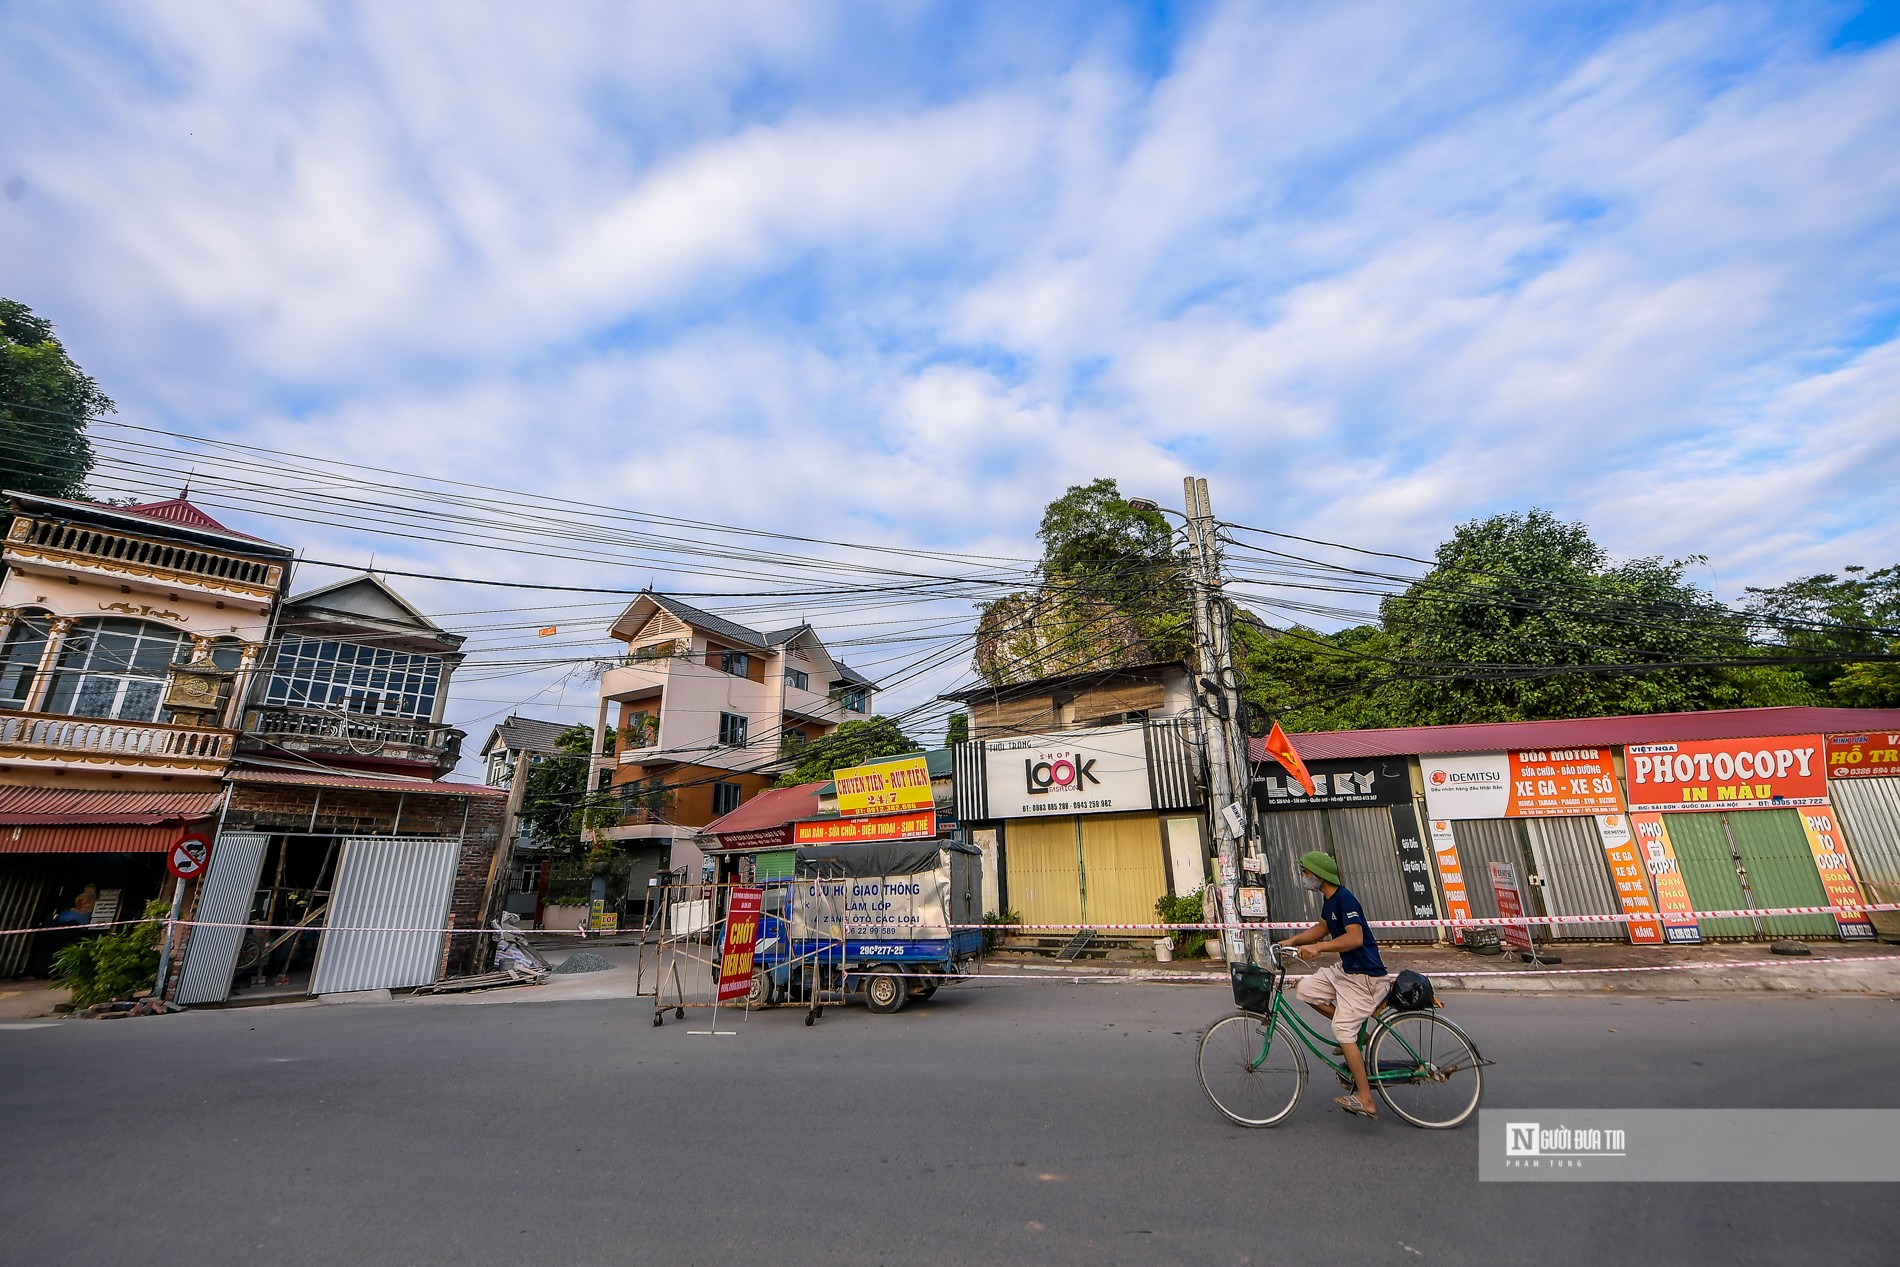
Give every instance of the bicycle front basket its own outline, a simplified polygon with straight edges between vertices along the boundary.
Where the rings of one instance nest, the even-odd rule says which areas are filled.
[[[1251,963],[1237,963],[1230,967],[1230,978],[1236,1005],[1242,1010],[1262,1014],[1269,1010],[1273,994],[1274,972]]]

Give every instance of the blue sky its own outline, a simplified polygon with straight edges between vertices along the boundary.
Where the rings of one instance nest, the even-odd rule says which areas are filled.
[[[1615,554],[1705,555],[1721,595],[1814,570],[1893,563],[1900,461],[1900,6],[1839,4],[823,4],[0,4],[0,290],[48,316],[128,419],[422,473],[761,527],[1008,556],[1031,554],[1039,508],[1068,484],[1101,475],[1175,505],[1182,474],[1206,474],[1223,517],[1383,549],[1425,553],[1462,519],[1535,505],[1584,521]],[[547,575],[533,563],[300,526],[311,553],[427,570]],[[433,611],[499,605],[427,591]]]

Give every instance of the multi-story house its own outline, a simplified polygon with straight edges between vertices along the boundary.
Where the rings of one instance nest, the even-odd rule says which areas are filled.
[[[44,969],[51,955],[88,925],[139,912],[149,899],[172,892],[164,856],[186,830],[210,831],[222,803],[246,694],[264,661],[271,618],[288,579],[292,550],[226,528],[181,497],[168,501],[123,507],[8,493],[13,518],[4,543],[5,578],[0,583],[0,928],[62,927],[58,933],[0,938],[0,977]]]
[[[694,842],[700,829],[770,785],[799,747],[869,713],[875,684],[831,655],[808,623],[774,631],[757,631],[662,594],[643,593],[628,606],[608,632],[628,646],[625,661],[602,674],[593,763],[597,787],[612,787],[620,794],[620,825],[601,834],[625,842],[635,858],[635,881],[664,868],[697,874],[704,855]]]
[[[545,899],[549,859],[547,843],[536,841],[530,823],[522,817],[529,772],[537,765],[560,752],[559,740],[571,727],[566,724],[511,715],[493,728],[481,751],[485,785],[507,792],[503,834],[501,870],[508,880],[500,898],[506,910],[539,924]]]
[[[284,602],[293,552],[224,527],[186,499],[124,507],[14,494],[0,609],[0,927],[58,930],[0,939],[0,977],[44,969],[53,952],[91,928],[165,897],[185,919],[166,986],[183,1003],[219,1002],[235,991],[326,993],[422,984],[479,956],[479,941],[438,930],[479,927],[493,885],[503,797],[479,786],[441,782],[458,755],[461,733],[442,724],[443,704],[462,639],[439,629],[377,579],[362,575]],[[210,843],[208,863],[181,886],[166,868],[177,844],[193,836]]]

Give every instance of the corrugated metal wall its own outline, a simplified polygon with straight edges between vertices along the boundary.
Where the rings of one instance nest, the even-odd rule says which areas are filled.
[[[1008,902],[1026,923],[1076,924],[1082,920],[1078,842],[1075,817],[1055,819],[1015,819],[1004,825],[1003,846],[1006,855]]]
[[[1621,910],[1609,873],[1608,864],[1595,821],[1587,816],[1524,819],[1537,873],[1545,882],[1542,890],[1545,912],[1552,915],[1615,914]],[[1548,925],[1548,931],[1554,938],[1576,940],[1628,940],[1619,924]]]
[[[42,909],[49,880],[52,863],[50,859],[15,855],[0,862],[0,929],[20,929],[34,927],[45,913]],[[0,980],[24,973],[34,934],[0,936]]]
[[[434,982],[438,973],[446,921],[461,843],[460,838],[417,838],[377,837],[344,840],[337,879],[311,985],[313,995],[412,986]]]
[[[1271,920],[1278,922],[1310,921],[1317,919],[1321,901],[1319,895],[1302,889],[1297,881],[1297,859],[1310,850],[1330,850],[1321,811],[1265,812],[1259,816],[1266,862]],[[1286,932],[1275,932],[1275,939],[1284,939]]]
[[[1731,843],[1717,812],[1669,813],[1662,817],[1691,901],[1697,910],[1739,909],[1751,904],[1742,887]],[[1700,930],[1705,939],[1748,939],[1758,934],[1755,922],[1747,917],[1700,921]]]
[[[1496,919],[1499,915],[1495,892],[1492,886],[1488,864],[1493,861],[1508,863],[1514,867],[1521,881],[1525,872],[1524,851],[1516,820],[1508,819],[1454,820],[1452,826],[1467,895],[1473,917],[1479,919]]]
[[[1304,813],[1327,820],[1334,856],[1340,867],[1342,881],[1360,900],[1368,920],[1406,920],[1413,916],[1398,859],[1397,842],[1389,806],[1356,808],[1337,808]],[[1435,940],[1435,930],[1429,929],[1375,929],[1375,940],[1384,943]]]
[[[1837,779],[1829,782],[1829,797],[1837,810],[1865,897],[1871,903],[1900,903],[1900,778]],[[1900,912],[1874,912],[1869,915],[1880,935],[1889,939],[1900,938]]]
[[[242,927],[207,927],[202,925],[241,925],[249,919],[269,837],[263,834],[225,832],[217,838],[193,917],[197,924],[190,930],[176,1001],[182,1004],[217,1002],[227,999],[238,952],[244,933]]]
[[[1755,903],[1761,907],[1825,906],[1829,904],[1797,809],[1723,812],[1721,816],[1743,860]],[[1761,921],[1768,936],[1836,937],[1838,929],[1831,915],[1766,917]]]
[[[755,879],[760,882],[791,878],[794,874],[796,854],[796,849],[762,852],[755,857]]]

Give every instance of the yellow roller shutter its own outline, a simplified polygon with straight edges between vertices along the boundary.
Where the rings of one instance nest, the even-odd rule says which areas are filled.
[[[1085,911],[1088,924],[1150,923],[1156,919],[1155,901],[1169,891],[1159,817],[1150,813],[1133,814],[1095,815],[1081,817],[1083,871],[1086,879]]]
[[[1081,922],[1081,890],[1076,820],[1073,816],[1054,819],[1020,819],[1007,822],[1004,839],[1007,861],[1008,897],[1011,905],[1027,923],[1074,924]]]

